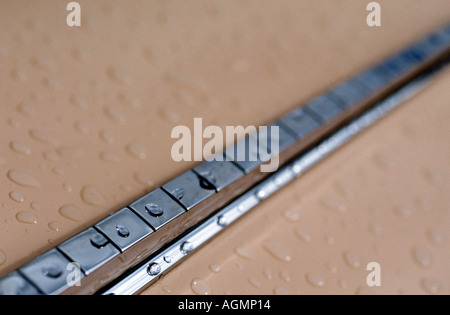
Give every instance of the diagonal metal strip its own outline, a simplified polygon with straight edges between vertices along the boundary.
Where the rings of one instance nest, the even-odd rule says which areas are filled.
[[[444,62],[439,67],[425,73],[395,92],[359,117],[349,123],[308,151],[297,158],[245,193],[237,199],[162,250],[143,261],[139,266],[120,279],[107,289],[100,293],[106,295],[127,295],[139,293],[176,265],[188,258],[190,254],[224,230],[229,225],[255,207],[265,199],[282,188],[290,182],[301,175],[334,151],[338,149],[367,128],[382,118],[404,102],[417,94],[428,85],[437,71],[443,68]]]

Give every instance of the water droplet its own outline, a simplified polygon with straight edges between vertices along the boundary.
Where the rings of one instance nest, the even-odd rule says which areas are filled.
[[[261,283],[257,278],[253,277],[249,277],[248,280],[249,283],[253,286],[257,288],[261,288]]]
[[[34,107],[30,104],[28,103],[22,103],[17,106],[17,111],[23,115],[28,117],[37,115],[36,114],[36,111]]]
[[[288,282],[291,280],[291,277],[289,272],[287,271],[280,271],[280,278],[285,281]]]
[[[348,288],[348,285],[346,281],[342,279],[339,279],[338,282],[338,286],[342,289],[344,290]]]
[[[96,206],[101,206],[105,204],[106,202],[104,198],[100,192],[94,187],[89,185],[82,187],[81,193],[81,197],[84,202],[89,205]]]
[[[412,212],[411,209],[403,206],[400,206],[395,208],[396,214],[400,216],[400,217],[404,219],[408,219],[412,216]]]
[[[154,276],[158,275],[161,271],[161,266],[157,263],[152,263],[148,266],[147,271],[150,276]]]
[[[35,130],[30,130],[29,135],[30,133],[31,138],[32,138],[37,141],[40,142],[47,144],[52,144],[54,145],[58,143],[58,141],[50,135],[41,131]]]
[[[161,118],[170,123],[176,123],[180,122],[181,118],[181,117],[177,110],[170,108],[165,106],[159,109],[158,113]]]
[[[248,260],[252,260],[253,258],[249,251],[245,248],[241,246],[239,246],[235,248],[235,250],[236,254],[241,257]]]
[[[323,287],[326,283],[326,282],[323,276],[319,274],[312,273],[308,273],[306,276],[306,279],[308,283],[315,287]]]
[[[86,135],[88,134],[90,130],[89,126],[82,122],[76,122],[74,125],[74,129],[81,134]]]
[[[308,242],[312,241],[311,240],[311,236],[310,233],[306,230],[302,228],[298,228],[294,230],[297,237],[303,241]]]
[[[330,234],[326,234],[325,237],[325,243],[329,245],[330,245],[330,246],[335,244],[335,238],[334,236]]]
[[[107,118],[108,118],[113,121],[122,125],[126,123],[127,119],[119,109],[111,106],[108,106],[104,108],[104,112]]]
[[[106,162],[113,162],[113,163],[121,161],[117,154],[113,153],[115,152],[108,151],[104,151],[100,153],[100,158]]]
[[[29,224],[37,224],[37,218],[34,214],[27,212],[21,211],[16,214],[16,218],[19,222]]]
[[[53,168],[52,172],[57,175],[61,176],[65,174],[64,170],[58,167],[54,167],[56,168]]]
[[[356,269],[360,267],[361,263],[360,262],[360,257],[358,253],[351,251],[347,251],[345,252],[344,253],[344,261],[351,267]]]
[[[381,235],[383,232],[383,228],[379,223],[375,222],[369,225],[369,231],[375,235]]]
[[[60,223],[56,221],[51,221],[53,222],[49,222],[48,226],[51,230],[56,231],[60,231],[61,227]]]
[[[32,58],[31,60],[31,64],[41,70],[49,71],[53,71],[56,70],[56,64],[50,58],[46,57],[39,57],[37,58]]]
[[[72,55],[74,59],[82,61],[86,61],[88,59],[89,55],[85,49],[78,47],[74,47],[71,52],[71,56]]]
[[[207,283],[203,280],[199,278],[194,278],[191,282],[191,288],[194,293],[200,295],[206,295],[211,294],[211,289]]]
[[[101,132],[100,130],[99,136],[101,140],[109,144],[110,144],[114,143],[115,139],[114,133],[110,131],[106,130],[102,130]]]
[[[438,294],[440,291],[441,286],[439,282],[435,280],[431,279],[423,279],[421,282],[422,287],[427,293],[432,294]]]
[[[60,215],[70,220],[75,221],[80,221],[82,218],[81,212],[74,206],[72,205],[63,205],[58,211]]]
[[[145,147],[141,145],[137,144],[132,144],[127,146],[127,152],[132,156],[139,159],[145,159],[147,155]]]
[[[22,171],[16,170],[10,170],[7,175],[10,180],[19,185],[21,185],[27,187],[31,187],[35,188],[40,187],[40,182],[36,179],[30,175]]]
[[[119,189],[125,192],[130,192],[132,190],[132,186],[125,184],[121,184],[120,186],[119,184]]]
[[[343,213],[347,211],[347,206],[341,202],[337,200],[329,198],[322,198],[321,201],[322,205],[326,207],[327,209]]]
[[[118,225],[117,224],[116,229],[119,235],[120,236],[125,238],[129,236],[130,235],[130,231],[124,226],[122,225]]]
[[[182,243],[180,247],[181,252],[186,255],[187,254],[191,252],[192,250],[193,252],[194,247],[192,242],[186,241]]]
[[[68,192],[72,192],[73,190],[73,189],[70,184],[66,183],[65,182],[62,186],[64,190]]]
[[[273,293],[276,295],[288,295],[289,293],[287,289],[281,286],[277,286],[273,289]]]
[[[42,84],[46,87],[53,90],[58,89],[60,87],[60,83],[56,80],[53,78],[48,77],[44,77],[42,80]]]
[[[20,154],[29,155],[31,154],[31,150],[28,146],[21,142],[17,141],[12,141],[10,144],[11,149],[15,152]]]
[[[335,185],[337,193],[342,197],[347,199],[350,198],[354,198],[356,194],[354,189],[347,183],[345,183],[341,181],[337,181],[336,183],[335,181]]]
[[[173,190],[170,193],[172,196],[179,200],[180,200],[184,197],[185,193],[185,192],[184,188],[177,188]]]
[[[51,161],[57,161],[61,158],[54,152],[50,151],[47,151],[43,153],[43,156],[46,160]]]
[[[264,276],[269,280],[273,279],[272,278],[272,272],[270,268],[264,268],[263,271]]]
[[[40,205],[36,202],[32,202],[31,201],[30,206],[32,209],[37,211],[41,209]]]
[[[299,220],[300,216],[299,212],[296,209],[290,208],[286,210],[285,209],[284,214],[285,218],[289,220],[290,221],[295,222]]]
[[[222,215],[220,215],[217,219],[217,224],[222,227],[224,227],[228,225],[229,224],[228,219],[226,216]]]
[[[83,153],[80,149],[72,147],[62,146],[63,147],[58,147],[56,151],[60,157],[71,160],[78,160],[82,157]]]
[[[412,251],[412,253],[414,260],[420,267],[425,268],[430,267],[432,261],[431,256],[429,253],[429,252],[422,248],[414,248]]]
[[[128,93],[119,93],[118,96],[119,101],[125,105],[137,108],[141,107],[141,103],[139,99],[135,96]]]
[[[266,240],[263,244],[264,249],[271,255],[275,258],[281,261],[288,262],[292,259],[286,247],[282,244],[275,240]]]
[[[444,237],[439,231],[432,229],[431,228],[428,232],[429,237],[432,243],[436,245],[442,245],[444,242]]]
[[[380,169],[384,171],[386,171],[392,168],[395,164],[392,159],[388,156],[379,152],[373,156],[374,164]]]
[[[110,66],[107,70],[107,74],[110,79],[116,82],[121,84],[130,85],[133,81],[132,77],[127,74],[120,69],[114,66]]]
[[[140,173],[136,173],[134,176],[135,179],[138,183],[149,186],[153,186],[154,184],[153,180],[148,176],[144,174]]]
[[[0,266],[4,264],[6,262],[7,258],[7,257],[4,251],[2,250],[0,250]]]
[[[15,69],[11,71],[11,76],[15,81],[20,82],[25,82],[27,80],[27,76],[25,72],[19,69]]]
[[[221,271],[221,266],[217,264],[211,264],[210,263],[209,268],[212,272],[217,273]]]
[[[328,269],[332,274],[336,274],[337,272],[337,267],[334,263],[330,262],[326,262],[328,263],[326,265]]]
[[[145,209],[148,211],[151,216],[156,217],[161,216],[164,212],[161,206],[154,204],[147,204],[146,206],[145,204]]]
[[[167,293],[171,293],[171,291],[170,287],[166,286],[163,286],[162,290]]]
[[[14,118],[10,118],[8,121],[9,125],[15,128],[17,128],[21,126],[21,124],[18,120]]]
[[[17,202],[24,202],[25,200],[25,198],[23,194],[19,192],[13,191],[11,191],[9,195],[11,199]]]

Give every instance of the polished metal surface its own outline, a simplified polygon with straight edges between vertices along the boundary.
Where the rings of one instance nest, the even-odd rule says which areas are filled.
[[[152,233],[153,229],[129,209],[123,209],[95,225],[96,228],[105,235],[123,252]]]
[[[194,171],[189,171],[163,185],[163,189],[171,195],[175,199],[187,210],[189,210],[215,193],[214,186],[206,180],[198,175]]]
[[[157,230],[178,216],[184,213],[184,209],[161,189],[157,189],[135,202],[130,205],[131,210],[132,209],[144,220],[152,227]]]
[[[244,174],[236,165],[229,161],[218,161],[215,160],[211,161],[207,161],[195,167],[193,170],[196,173],[200,176],[204,178],[215,187],[216,191],[219,191],[238,179],[244,175]]]
[[[72,238],[58,246],[58,249],[68,257],[70,257],[71,261],[79,263],[82,270],[86,275],[88,275],[119,254],[119,250],[101,234],[93,228],[89,228]]]
[[[0,280],[0,295],[37,295],[41,293],[28,281],[16,271],[15,271]]]
[[[38,257],[29,263],[19,269],[20,273],[40,290],[44,294],[52,295],[61,293],[68,288],[67,277],[69,273],[66,266],[71,262],[56,249],[53,249],[48,252]],[[27,291],[31,293],[36,291],[30,290],[28,287]]]

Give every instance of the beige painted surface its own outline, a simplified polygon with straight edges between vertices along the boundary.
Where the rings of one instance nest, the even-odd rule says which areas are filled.
[[[382,27],[375,29],[366,26],[365,1],[82,1],[82,28],[68,28],[64,1],[29,1],[5,0],[0,2],[0,175],[0,276],[28,261],[190,167],[193,163],[174,163],[170,156],[170,130],[177,124],[192,126],[194,117],[203,117],[204,124],[229,125],[260,125],[275,119],[311,96],[413,41],[450,19],[450,8],[447,0],[382,1]],[[328,246],[323,245],[324,231],[312,229],[315,223],[302,221],[304,228],[312,231],[313,256],[324,264]],[[412,185],[418,192],[435,191],[435,198],[445,198],[439,185],[433,190],[421,181],[392,172],[394,186]],[[233,248],[243,245],[256,259],[260,245],[253,240],[232,242],[234,228],[214,241]],[[309,195],[320,194],[326,185],[334,185],[334,178],[318,169],[307,176],[317,176],[308,189]],[[430,123],[429,132],[438,133],[441,126],[411,106],[413,113],[407,115],[413,124]],[[295,235],[269,228],[259,238],[269,237],[293,244],[297,240]],[[344,179],[357,195],[374,194],[370,186],[361,190],[357,183],[366,177],[353,169],[356,180]],[[436,174],[432,163],[430,179],[439,178],[448,189],[448,176],[439,159]],[[348,249],[358,251],[363,265],[370,256],[369,249],[362,251],[360,237],[354,237],[355,246]],[[244,268],[235,274],[252,276],[254,259],[242,262]],[[353,149],[362,154],[376,149],[376,140]],[[421,159],[423,163],[441,158],[448,162],[448,155],[429,154]],[[419,139],[426,144],[437,148],[447,139]],[[304,278],[304,269],[289,269],[290,279]],[[444,216],[444,201],[432,200],[433,209]],[[345,214],[348,220],[365,220],[356,209]],[[188,292],[189,281],[178,286],[170,285],[172,292]],[[259,230],[262,223],[251,215],[243,219]],[[233,261],[236,257],[216,258],[223,266],[219,278],[228,273],[223,260]],[[440,120],[449,112],[446,106],[435,104]],[[396,141],[396,132],[386,131],[382,142]],[[274,283],[261,283],[261,292],[272,292]],[[400,232],[391,238],[393,247],[405,237]],[[409,189],[403,198],[412,202],[417,196]],[[306,270],[320,274],[331,282],[326,270]],[[355,163],[343,159],[349,165],[364,164],[358,154]],[[437,256],[430,270],[440,272]],[[219,288],[211,282],[213,293],[233,289]],[[261,208],[269,209],[279,197],[275,197]],[[273,268],[272,279],[279,278],[278,269]],[[405,132],[422,134],[410,126]],[[296,208],[308,200],[291,202]],[[402,196],[394,195],[399,205],[404,201]],[[210,279],[210,275],[200,272],[199,277]],[[392,250],[384,255],[395,260]],[[405,267],[403,277],[407,277],[409,268]],[[347,279],[349,288],[353,289],[351,279]],[[153,290],[161,292],[160,283]],[[189,261],[181,267],[191,268]],[[441,234],[447,231],[438,225]],[[423,100],[422,107],[431,105]],[[430,117],[435,111],[425,111]],[[373,208],[379,205],[376,197]],[[368,226],[360,226],[367,233]]]

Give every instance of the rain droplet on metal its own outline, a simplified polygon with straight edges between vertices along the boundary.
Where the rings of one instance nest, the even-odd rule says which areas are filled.
[[[129,230],[125,227],[122,225],[118,225],[117,224],[116,229],[119,235],[120,236],[125,238],[129,236],[130,234]]]
[[[154,276],[158,275],[161,271],[161,267],[157,262],[149,264],[147,271],[150,276]]]
[[[151,215],[155,217],[161,216],[164,212],[162,208],[158,205],[154,204],[147,204],[145,207],[145,208],[149,213]]]
[[[108,241],[104,236],[99,233],[95,233],[95,234],[91,236],[90,240],[92,244],[93,245],[98,248],[104,247],[108,242]]]
[[[58,266],[54,264],[49,264],[49,265],[42,267],[42,274],[47,277],[52,278],[57,278],[61,276],[63,272],[63,270]]]
[[[188,241],[186,241],[181,244],[180,249],[183,254],[187,254],[191,252],[194,248],[192,243]]]
[[[277,241],[273,240],[268,240],[263,243],[263,245],[264,249],[272,256],[277,259],[281,261],[288,262],[292,259],[286,247],[282,244]]]
[[[222,215],[218,217],[217,222],[218,225],[224,227],[227,225],[228,225],[228,219],[224,216]]]

